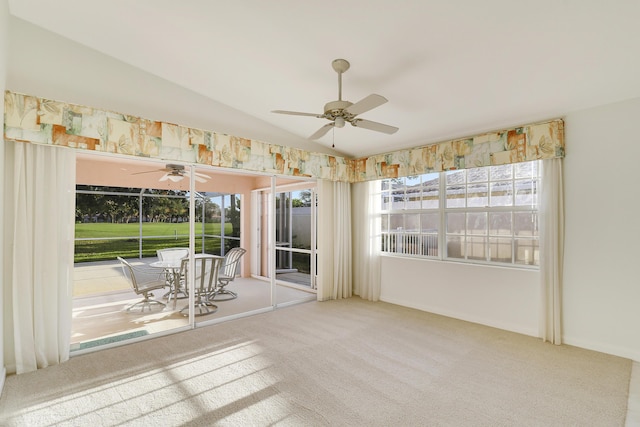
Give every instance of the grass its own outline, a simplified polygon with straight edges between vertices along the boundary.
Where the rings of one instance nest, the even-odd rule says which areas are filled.
[[[78,223],[75,227],[75,237],[90,240],[76,240],[75,245],[74,263],[113,260],[118,256],[125,258],[137,258],[139,254],[139,223],[126,224],[114,223]],[[142,246],[142,257],[155,257],[158,249],[189,246],[189,223],[143,223],[142,228],[143,235]],[[220,235],[221,223],[210,223],[205,225],[205,243],[204,252],[216,255],[221,255],[221,239],[210,235]],[[310,267],[309,256],[305,254],[293,253],[292,267],[304,273],[309,273]],[[202,243],[201,226],[196,223],[196,240],[195,245],[197,253],[202,250]],[[225,224],[225,235],[231,235],[232,229],[231,224]],[[107,238],[111,240],[98,240]]]
[[[133,237],[137,238],[139,235],[139,223],[78,223],[75,227],[75,238],[82,238],[128,237]],[[189,234],[189,223],[166,223],[156,222],[154,223],[142,223],[142,230],[143,236],[166,236],[185,235]],[[220,234],[221,227],[221,223],[206,223],[205,228],[205,234]],[[231,224],[225,224],[225,234],[230,235],[232,231]],[[201,224],[196,224],[196,234],[200,233],[202,229]]]
[[[76,224],[75,237],[90,240],[76,240],[74,262],[82,262],[112,260],[119,256],[126,258],[137,258],[139,254],[139,224],[85,223]],[[189,247],[189,223],[143,223],[142,230],[143,237],[142,244],[142,257],[154,257],[158,249],[173,247]],[[220,235],[221,224],[205,224],[205,243],[204,252],[214,254],[220,254],[221,239],[210,235]],[[196,250],[200,251],[202,247],[202,227],[196,227]],[[230,235],[232,231],[231,224],[225,224],[225,235]]]

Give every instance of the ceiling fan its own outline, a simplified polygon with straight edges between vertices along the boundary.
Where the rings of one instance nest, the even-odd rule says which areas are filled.
[[[181,181],[185,177],[189,177],[190,175],[189,171],[187,171],[183,165],[173,164],[167,164],[165,168],[157,169],[148,171],[140,172],[131,175],[145,174],[147,173],[162,172],[166,173],[160,177],[159,181],[165,181],[169,180],[173,182],[177,182]],[[211,178],[210,176],[202,173],[194,172],[194,179],[198,182],[204,183]]]
[[[396,127],[356,117],[387,102],[386,98],[380,95],[372,94],[355,103],[355,104],[348,101],[342,100],[342,74],[350,68],[350,63],[344,59],[336,59],[332,61],[332,67],[338,74],[338,100],[329,102],[325,105],[323,114],[299,112],[280,110],[272,110],[273,113],[316,117],[331,120],[331,123],[326,124],[319,129],[308,138],[313,140],[318,139],[325,135],[332,128],[342,128],[347,121],[353,126],[390,134],[394,133],[399,129]]]

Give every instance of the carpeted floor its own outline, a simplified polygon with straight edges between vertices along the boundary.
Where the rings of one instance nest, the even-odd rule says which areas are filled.
[[[299,425],[385,426],[624,426],[632,361],[574,347],[545,344],[538,339],[384,303],[374,303],[352,298],[346,300],[306,303],[263,314],[72,358],[69,362],[32,373],[8,377],[0,404],[0,426],[111,426],[116,425],[195,426],[225,425],[234,426]]]

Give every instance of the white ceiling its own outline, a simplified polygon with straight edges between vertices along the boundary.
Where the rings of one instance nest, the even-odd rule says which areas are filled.
[[[384,96],[390,101],[360,117],[400,127],[396,134],[388,135],[349,126],[334,131],[317,141],[354,157],[376,154],[563,116],[569,112],[640,96],[640,0],[484,0],[337,0],[311,1],[289,0],[244,0],[232,1],[202,0],[9,0],[11,14],[220,102],[297,135],[307,137],[327,122],[323,119],[273,114],[269,111],[277,109],[322,113],[324,104],[337,98],[337,75],[330,66],[333,59],[346,58],[352,66],[343,76],[343,99],[355,102],[373,92]]]

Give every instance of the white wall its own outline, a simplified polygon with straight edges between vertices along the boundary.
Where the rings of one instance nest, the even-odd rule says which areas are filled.
[[[538,336],[539,276],[538,271],[410,258],[383,256],[381,266],[381,300],[434,313],[534,336]]]
[[[7,53],[8,27],[8,4],[7,0],[0,0],[0,93],[4,94],[5,89],[7,65],[6,59]],[[4,320],[3,290],[0,287],[0,394],[2,393],[6,371],[4,364]],[[0,132],[0,188],[4,187],[4,180],[2,170],[4,170],[4,132]],[[4,244],[0,244],[0,278],[4,276],[4,252],[3,250]],[[2,195],[4,191],[0,192],[0,212],[4,212],[4,204]],[[2,223],[0,221],[0,243],[4,243],[3,228]],[[4,98],[0,104],[0,117],[4,117]],[[1,278],[0,283],[4,283]]]
[[[564,161],[566,222],[563,303],[563,340],[568,344],[629,358],[640,362],[640,167],[640,132],[636,124],[640,121],[640,98],[572,113],[565,117],[567,154]],[[382,300],[530,335],[538,336],[538,272],[533,272],[431,261],[382,257]]]
[[[567,154],[564,164],[565,168],[566,236],[563,303],[564,315],[564,338],[567,343],[629,358],[640,361],[640,169],[638,165],[640,158],[640,135],[638,127],[640,120],[640,98],[573,113],[566,115],[566,136]]]

